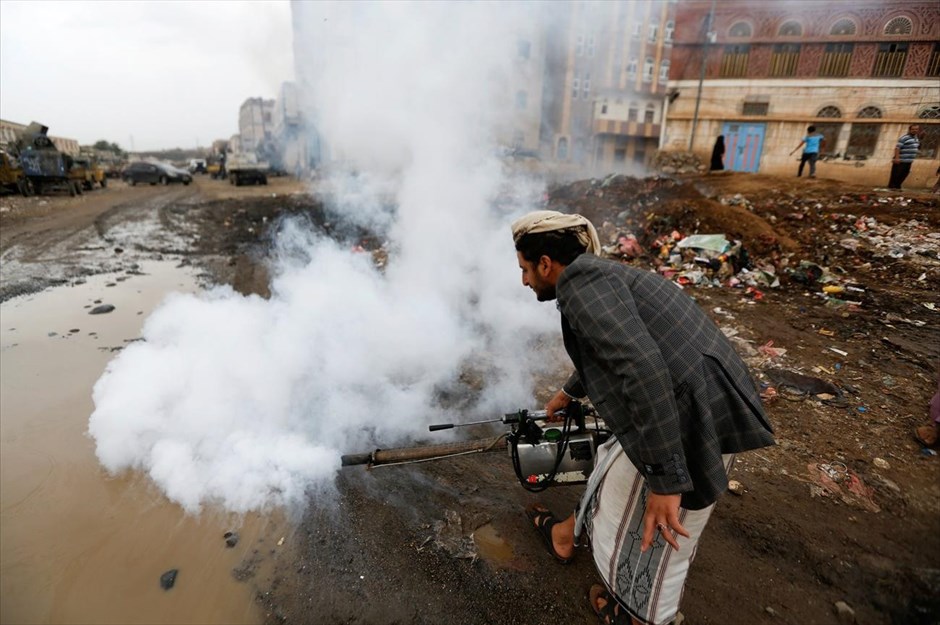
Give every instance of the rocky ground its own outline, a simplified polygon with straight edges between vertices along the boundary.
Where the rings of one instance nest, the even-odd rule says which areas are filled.
[[[910,431],[925,420],[940,364],[940,202],[927,193],[890,194],[820,179],[811,181],[738,174],[690,175],[677,178],[610,178],[579,182],[551,189],[548,206],[587,215],[597,224],[609,254],[680,281],[734,341],[758,377],[779,445],[740,456],[733,476],[744,488],[720,500],[690,574],[682,608],[688,624],[802,623],[935,624],[940,608],[940,460],[914,442]],[[557,565],[549,558],[521,512],[535,498],[516,485],[508,459],[492,454],[405,467],[345,469],[338,481],[339,502],[316,496],[290,540],[294,556],[281,562],[260,599],[271,623],[544,623],[594,621],[585,595],[595,576],[588,551],[582,550],[570,566]],[[381,251],[364,233],[343,229],[299,183],[281,179],[268,187],[233,188],[202,179],[190,187],[110,187],[78,198],[0,198],[1,299],[104,271],[130,268],[142,258],[165,256],[204,267],[206,280],[230,282],[243,292],[267,293],[267,276],[262,262],[271,226],[285,213],[302,213],[325,232],[359,242],[381,259]],[[741,242],[750,262],[695,260],[696,252],[676,254],[675,240],[694,233],[722,233]],[[573,508],[579,488],[554,488],[539,499],[560,512]],[[546,380],[538,395],[545,400],[560,379]]]

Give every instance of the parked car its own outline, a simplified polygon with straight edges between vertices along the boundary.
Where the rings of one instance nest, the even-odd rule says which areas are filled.
[[[207,173],[207,163],[205,159],[190,159],[188,167],[189,173],[194,174],[200,173],[205,174]]]
[[[122,177],[125,182],[132,186],[138,183],[160,184],[181,183],[188,186],[192,181],[192,177],[189,173],[167,164],[154,162],[138,161],[129,164],[124,170]]]

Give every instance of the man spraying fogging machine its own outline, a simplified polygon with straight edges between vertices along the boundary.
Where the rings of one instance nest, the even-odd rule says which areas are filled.
[[[502,419],[513,428],[507,437],[519,480],[541,486],[565,481],[559,475],[588,483],[576,511],[562,520],[540,504],[530,505],[525,512],[555,560],[563,564],[571,561],[577,542],[586,536],[603,585],[593,585],[590,594],[591,605],[603,623],[666,625],[676,617],[685,579],[699,539],[719,496],[727,487],[727,477],[737,453],[771,445],[774,439],[749,372],[724,335],[691,298],[674,284],[653,273],[596,257],[600,247],[594,226],[582,216],[537,210],[514,222],[512,229],[523,284],[533,289],[539,301],[557,300],[564,343],[575,369],[563,387],[548,403],[543,414],[520,412]],[[507,445],[502,436],[461,449],[440,445],[436,455],[485,451]],[[567,416],[562,430],[536,426],[535,420],[554,420],[563,409]],[[589,425],[576,399],[588,396],[597,410]],[[521,459],[527,454],[550,454],[549,463],[525,465]],[[382,451],[352,458],[380,464]]]

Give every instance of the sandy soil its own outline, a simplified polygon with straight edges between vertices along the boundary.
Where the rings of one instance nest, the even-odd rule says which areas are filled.
[[[589,215],[600,228],[605,244],[620,231],[633,231],[644,246],[668,232],[724,232],[742,240],[755,263],[773,267],[782,280],[779,288],[761,288],[761,299],[744,297],[744,288],[688,287],[720,326],[732,332],[761,382],[779,391],[767,406],[779,445],[740,457],[733,476],[745,485],[743,496],[723,496],[704,537],[687,586],[682,608],[688,624],[836,623],[835,602],[846,601],[859,624],[936,624],[940,605],[940,458],[926,455],[911,437],[911,428],[924,422],[940,362],[940,313],[923,305],[940,305],[940,260],[937,255],[940,212],[936,195],[886,194],[821,179],[812,182],[751,175],[728,174],[680,179],[586,181],[553,190],[549,205]],[[288,540],[294,556],[281,562],[268,590],[259,596],[270,623],[593,623],[585,595],[595,576],[588,551],[582,551],[570,566],[555,565],[523,517],[523,506],[536,498],[515,485],[508,459],[492,454],[408,467],[345,470],[338,481],[339,504],[329,504],[313,495],[309,512]],[[204,268],[208,279],[232,282],[243,292],[267,292],[263,264],[268,229],[285,213],[302,213],[328,232],[322,206],[289,179],[265,187],[230,187],[221,182],[200,179],[191,187],[121,189],[119,185],[78,198],[55,198],[40,207],[0,197],[0,213],[3,298],[143,258],[175,253]],[[841,396],[831,401],[785,391],[771,376],[777,368],[799,371],[837,385]],[[837,305],[821,296],[822,285],[798,280],[800,260],[831,268],[859,305]],[[823,490],[817,464],[842,462],[869,490],[860,496]],[[877,219],[882,245],[844,246],[841,241],[859,235],[859,217]],[[578,487],[549,490],[541,499],[561,513],[574,508]],[[135,238],[134,222],[142,218],[161,234]],[[563,374],[537,391],[545,400]],[[755,350],[771,341],[786,354]],[[649,254],[633,262],[653,266],[659,261]]]

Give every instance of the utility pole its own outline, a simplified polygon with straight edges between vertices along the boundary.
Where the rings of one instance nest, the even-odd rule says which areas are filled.
[[[709,12],[705,24],[705,40],[703,44],[703,52],[695,106],[689,142],[689,153],[693,149],[695,134],[697,129],[700,104],[710,44],[714,41],[715,37],[712,28],[716,3],[716,0],[712,0]]]

